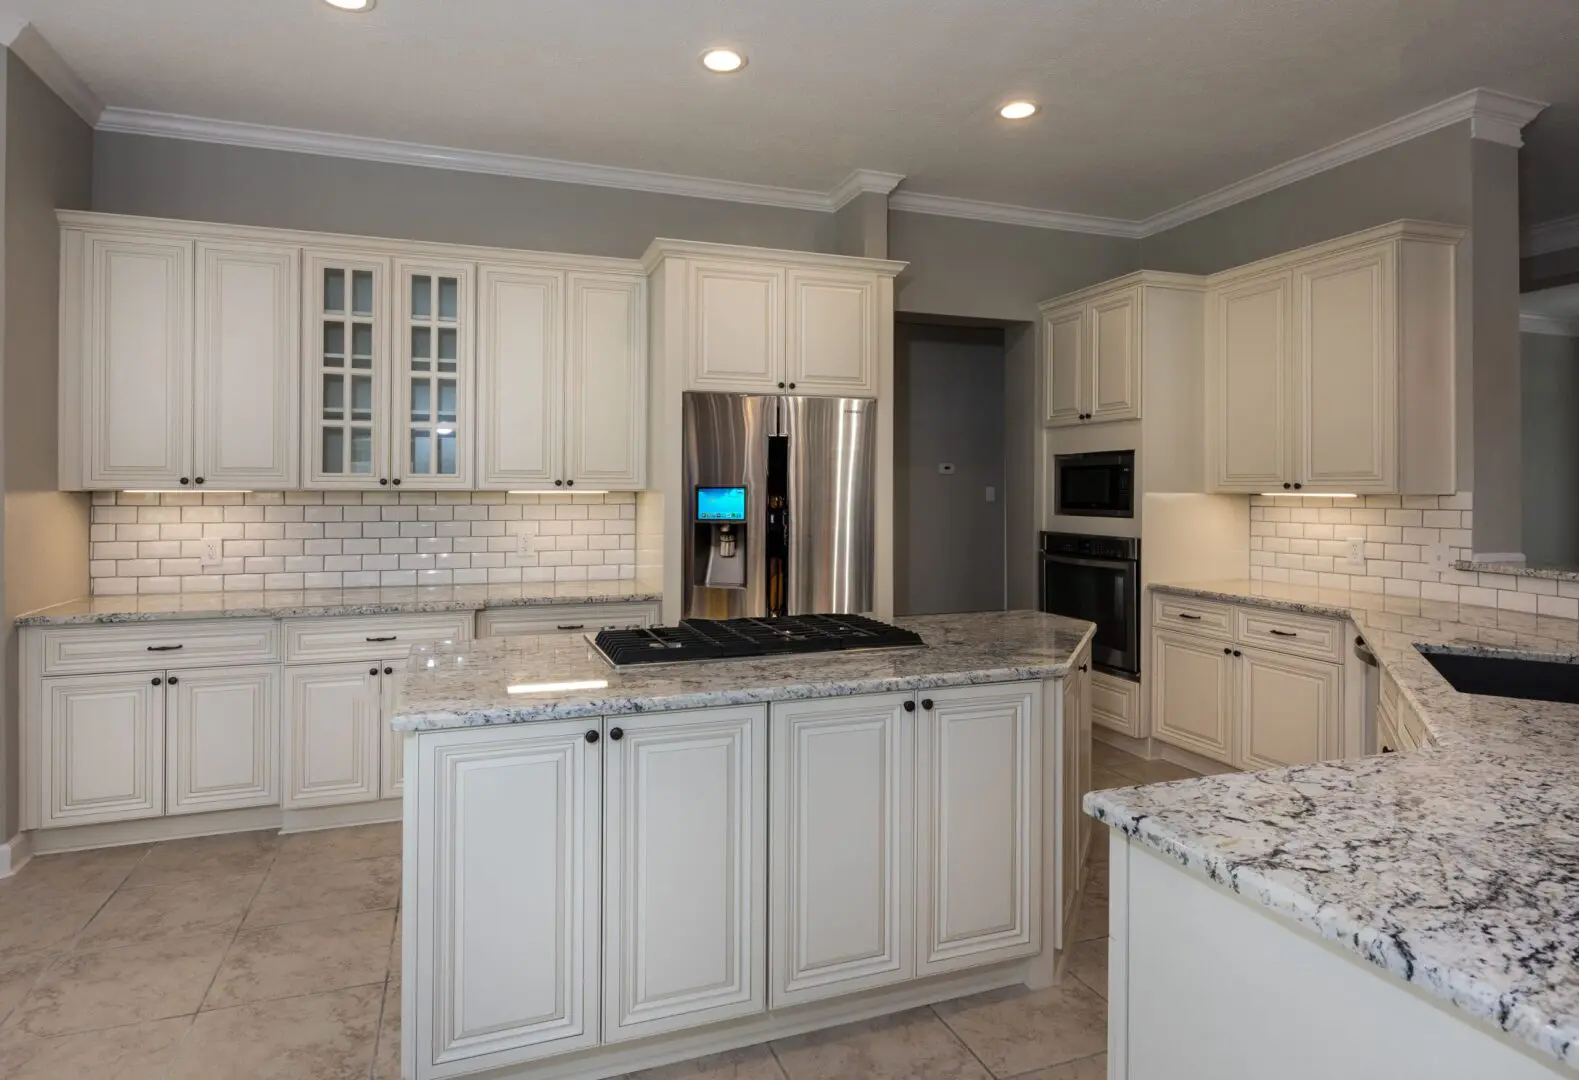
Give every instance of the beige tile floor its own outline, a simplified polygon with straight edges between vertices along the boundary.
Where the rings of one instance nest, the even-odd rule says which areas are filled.
[[[304,834],[251,833],[37,858],[0,886],[0,1077],[10,1080],[398,1080],[400,826],[377,825]],[[1088,869],[1087,894],[1065,983],[1041,992],[1010,988],[636,1075],[641,1080],[1093,1080],[1105,1077],[1107,847],[1097,844]],[[1122,754],[1098,744],[1094,781],[1101,787],[1180,778],[1189,772]]]

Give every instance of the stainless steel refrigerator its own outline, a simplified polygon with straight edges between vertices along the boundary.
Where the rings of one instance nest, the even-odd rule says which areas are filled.
[[[683,406],[684,617],[727,618],[820,613],[862,613],[872,609],[875,551],[874,526],[876,402],[864,399],[686,393]]]

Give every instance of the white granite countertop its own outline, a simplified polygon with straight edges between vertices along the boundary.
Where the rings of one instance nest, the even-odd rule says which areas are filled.
[[[1535,654],[1579,663],[1579,621],[1448,603],[1332,591],[1247,580],[1153,587],[1158,591],[1351,619],[1437,740],[1433,748],[1346,761],[1091,793],[1084,801],[1088,813],[1149,847],[1531,1045],[1534,1049],[1579,1071],[1579,706],[1466,695],[1453,690],[1413,647],[1418,643],[1471,653]]]
[[[661,591],[655,582],[637,579],[590,582],[529,583],[525,584],[289,590],[83,598],[31,612],[15,618],[18,627],[125,623],[220,618],[279,618],[461,611],[563,603],[600,603],[660,601]]]
[[[1461,560],[1453,562],[1454,569],[1462,571],[1575,582],[1579,582],[1579,566],[1567,565],[1547,565],[1507,562],[1480,562]]]
[[[583,638],[556,636],[514,637],[414,649],[399,684],[391,727],[398,731],[417,731],[932,688],[1057,677],[1067,673],[1070,660],[1095,632],[1093,624],[1040,613],[1022,611],[901,618],[892,621],[921,635],[924,647],[811,654],[778,658],[656,665],[615,670]]]

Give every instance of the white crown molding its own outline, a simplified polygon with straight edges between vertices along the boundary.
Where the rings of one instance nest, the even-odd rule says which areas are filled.
[[[10,16],[0,16],[0,42],[27,65],[34,73],[91,127],[97,124],[105,108],[103,102],[30,23]]]
[[[1022,226],[1137,239],[1143,235],[1141,222],[1113,218],[1079,214],[905,191],[898,191],[890,196],[889,205],[892,210],[986,221]]]
[[[1471,121],[1471,136],[1516,147],[1523,145],[1519,130],[1545,107],[1541,103],[1491,90],[1477,88],[1300,157],[1153,216],[1141,222],[1141,236],[1150,236],[1428,133],[1467,120]]]
[[[1524,231],[1521,254],[1524,258],[1570,249],[1579,248],[1579,215],[1572,215],[1531,226]]]
[[[1579,320],[1570,320],[1557,317],[1525,313],[1521,313],[1519,319],[1519,328],[1521,333],[1526,333],[1566,337],[1579,337]]]
[[[873,170],[857,169],[831,191],[828,197],[831,209],[835,211],[839,210],[861,194],[873,193],[889,196],[904,178],[902,174],[884,172]]]

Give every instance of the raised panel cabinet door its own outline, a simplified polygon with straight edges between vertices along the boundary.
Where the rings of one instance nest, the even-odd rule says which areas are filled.
[[[209,488],[293,489],[299,485],[300,421],[300,249],[292,244],[197,242],[195,386],[194,485]]]
[[[191,427],[193,243],[113,233],[89,233],[86,237],[84,319],[84,486],[104,489],[192,487]]]
[[[393,348],[395,357],[393,446],[394,482],[408,489],[470,489],[473,485],[473,459],[478,437],[474,429],[475,371],[475,264],[459,262],[397,259],[394,264],[396,324]]]
[[[381,747],[379,728],[381,717],[381,669],[376,661],[285,667],[284,806],[288,809],[370,801],[379,798]]]
[[[1091,371],[1090,412],[1093,421],[1111,421],[1140,418],[1141,412],[1141,290],[1137,287],[1095,301],[1090,305]]]
[[[42,738],[41,823],[44,828],[156,817],[164,813],[164,680],[162,671],[123,674],[73,676],[43,679],[41,730]]]
[[[389,722],[394,713],[406,658],[385,660],[381,666],[380,685],[380,713],[378,721],[381,765],[380,796],[385,799],[402,798],[404,791],[405,734],[390,729]]]
[[[879,286],[875,274],[808,269],[791,269],[787,276],[786,369],[787,390],[800,394],[854,397],[875,397],[878,389],[879,349]]]
[[[1215,491],[1257,493],[1281,490],[1284,482],[1293,480],[1290,459],[1290,276],[1285,272],[1237,284],[1212,293],[1208,301],[1208,444],[1211,455],[1209,480]]]
[[[1397,398],[1395,291],[1395,247],[1389,242],[1296,268],[1294,273],[1296,405],[1299,460],[1297,472],[1307,491],[1386,492],[1397,491]]]
[[[689,376],[686,390],[755,393],[774,393],[788,388],[785,373],[785,272],[781,267],[699,259],[686,261]]]
[[[1308,764],[1337,757],[1342,702],[1340,666],[1251,648],[1244,648],[1238,663],[1238,760],[1234,763],[1245,770]]]
[[[771,1007],[779,1008],[904,981],[914,976],[914,732],[916,695],[905,693],[855,696],[773,704],[770,764],[769,888]]]
[[[567,277],[568,303],[565,451],[567,480],[579,487],[600,490],[641,490],[646,484],[647,427],[646,287],[643,278],[575,272]]]
[[[279,668],[268,666],[170,671],[167,681],[167,814],[176,814],[280,804]]]
[[[387,258],[307,247],[303,253],[303,307],[302,477],[304,488],[391,489],[393,481],[390,463],[391,426],[389,334],[391,261]]]
[[[1041,949],[1042,687],[1041,682],[946,688],[918,692],[917,816],[918,948],[916,974],[923,976],[1036,953]]]
[[[767,965],[761,947],[766,935],[767,763],[767,713],[764,704],[643,716],[612,716],[605,719],[603,999],[604,1042],[621,1041],[761,1012],[766,1008]]]
[[[1045,314],[1042,324],[1044,423],[1048,426],[1062,426],[1082,423],[1086,410],[1087,377],[1085,370],[1086,309],[1082,304]]]
[[[602,753],[609,741],[587,742],[587,732],[601,730],[602,721],[595,719],[512,726],[495,733],[472,729],[421,734],[415,755],[415,842],[416,902],[405,917],[416,924],[415,1007],[409,1021],[416,1080],[460,1075],[596,1046],[600,1040],[599,914],[600,910]]]
[[[1156,737],[1227,764],[1233,763],[1232,650],[1220,642],[1155,630],[1151,655],[1152,711],[1152,733]]]
[[[489,488],[552,489],[556,480],[565,480],[562,445],[565,353],[563,319],[564,273],[547,269],[484,265],[479,272],[478,409],[480,484]]]
[[[1064,950],[1072,943],[1069,939],[1076,913],[1075,907],[1080,881],[1080,753],[1079,749],[1082,687],[1072,673],[1059,681],[1060,698],[1056,736],[1058,740],[1056,799],[1056,859],[1052,876],[1057,898],[1054,946]]]

